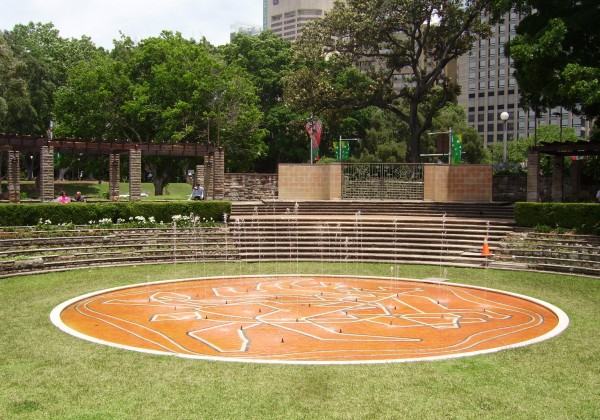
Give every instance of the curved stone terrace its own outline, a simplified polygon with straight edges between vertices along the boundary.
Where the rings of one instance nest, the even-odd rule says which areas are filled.
[[[565,241],[550,237],[544,242],[543,235],[535,235],[531,232],[516,232],[511,207],[468,204],[452,206],[453,216],[438,211],[445,208],[434,203],[370,203],[363,205],[341,202],[323,205],[319,213],[317,203],[267,202],[235,204],[227,224],[216,227],[201,227],[121,228],[101,229],[84,226],[69,230],[49,231],[0,231],[0,277],[49,271],[108,266],[211,261],[278,262],[359,262],[397,264],[428,264],[432,265],[549,271],[600,276],[598,246],[600,239],[592,236],[572,238],[576,243],[568,249]],[[537,240],[537,248],[521,239],[524,234]],[[561,243],[561,251],[549,251],[557,243]],[[486,212],[487,218],[478,218],[470,215]],[[483,254],[484,244],[490,250],[488,255]]]

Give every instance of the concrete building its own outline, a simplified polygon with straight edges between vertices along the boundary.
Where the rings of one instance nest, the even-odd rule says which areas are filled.
[[[230,26],[230,39],[231,41],[236,34],[241,34],[251,36],[255,36],[259,35],[262,31],[262,27],[259,25],[250,24],[248,23],[237,22]]]
[[[333,7],[334,0],[264,0],[263,4],[264,14],[264,19],[263,23],[264,29],[271,30],[274,34],[287,40],[294,41],[301,35],[303,26],[310,21],[323,18],[326,12]]]
[[[500,119],[500,114],[505,111],[510,114],[506,125],[508,140],[526,137],[533,133],[536,128],[534,111],[526,111],[520,107],[520,93],[518,85],[513,75],[512,60],[506,57],[504,51],[504,44],[514,38],[521,16],[513,11],[506,15],[503,23],[494,26],[492,35],[489,39],[476,41],[471,51],[460,58],[458,62],[458,82],[463,88],[457,102],[466,110],[469,125],[473,126],[482,136],[486,146],[490,143],[503,140],[505,123]],[[552,124],[563,128],[572,127],[578,137],[586,137],[590,124],[580,117],[560,108],[547,110],[543,110],[537,122],[537,126]]]

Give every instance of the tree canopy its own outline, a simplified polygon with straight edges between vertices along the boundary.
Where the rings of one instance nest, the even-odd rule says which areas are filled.
[[[56,92],[56,109],[59,133],[69,136],[104,139],[118,139],[136,141],[203,143],[226,148],[227,167],[236,170],[249,170],[256,158],[264,149],[264,131],[258,126],[262,118],[256,90],[247,72],[235,63],[226,64],[208,43],[185,39],[179,33],[163,32],[160,36],[148,38],[135,45],[127,36],[116,43],[113,52],[75,66],[69,73],[68,82]]]
[[[0,86],[0,131],[20,134],[41,135],[45,133],[52,115],[54,100],[53,95],[55,90],[65,82],[68,70],[76,63],[94,56],[100,52],[86,36],[79,39],[66,39],[59,36],[59,31],[50,23],[17,24],[11,31],[5,30],[0,35]]]
[[[507,44],[506,52],[514,60],[515,76],[519,84],[523,104],[532,108],[551,108],[557,106],[562,106],[576,113],[584,115],[591,119],[600,116],[600,27],[600,7],[597,0],[566,1],[562,0],[518,0],[513,2],[516,7],[525,14],[517,29],[517,36]]]
[[[458,1],[436,0],[349,0],[345,2],[336,2],[333,9],[321,20],[315,21],[305,27],[302,37],[297,42],[296,60],[301,67],[287,78],[285,97],[290,104],[301,109],[309,109],[317,113],[324,110],[357,109],[373,106],[390,111],[409,126],[409,145],[411,162],[420,161],[420,138],[432,125],[432,120],[448,102],[454,100],[459,91],[457,83],[448,70],[448,64],[470,50],[474,40],[490,36],[490,23],[480,18],[482,12],[493,12],[496,2],[489,0]]]

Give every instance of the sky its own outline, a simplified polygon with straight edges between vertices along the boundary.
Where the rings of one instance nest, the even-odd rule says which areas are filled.
[[[135,41],[158,35],[164,30],[179,32],[186,38],[200,39],[204,36],[212,45],[222,45],[228,43],[232,24],[248,24],[262,26],[262,0],[0,0],[0,30],[10,30],[17,24],[26,24],[32,21],[44,23],[52,22],[62,38],[79,38],[84,35],[88,35],[97,46],[112,49],[114,39],[120,39],[120,32],[130,37]]]

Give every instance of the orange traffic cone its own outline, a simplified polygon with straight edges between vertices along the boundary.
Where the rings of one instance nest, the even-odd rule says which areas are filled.
[[[484,238],[484,242],[482,250],[482,255],[486,256],[491,255],[491,254],[488,243],[488,238],[486,235]]]

